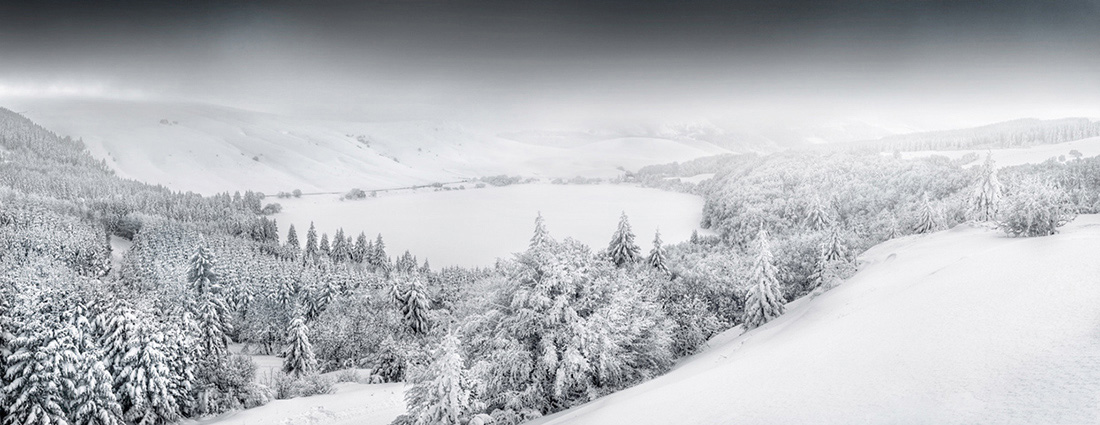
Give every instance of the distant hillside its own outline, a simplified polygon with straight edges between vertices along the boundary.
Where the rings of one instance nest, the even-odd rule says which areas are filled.
[[[1054,120],[1020,119],[972,128],[898,135],[838,145],[839,147],[849,149],[869,149],[883,152],[898,151],[951,150],[1023,147],[1047,144],[1053,144],[1100,136],[1100,122],[1094,122],[1084,118],[1066,118]]]
[[[657,162],[678,161],[729,152],[710,143],[651,138],[641,139],[610,137],[583,144],[558,144],[511,140],[452,123],[430,122],[363,122],[312,120],[202,104],[107,101],[42,100],[15,102],[11,107],[58,133],[83,140],[92,154],[124,177],[207,194],[238,190],[256,190],[268,193],[298,189],[305,191],[341,191],[353,188],[373,189],[431,183],[502,174],[538,177],[613,177],[622,173],[618,168],[635,169]]]

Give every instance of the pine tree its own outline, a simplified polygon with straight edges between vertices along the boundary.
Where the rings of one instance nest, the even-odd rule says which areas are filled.
[[[363,263],[366,259],[368,255],[368,240],[364,232],[361,232],[358,236],[351,254],[351,260],[356,263]]]
[[[939,230],[940,226],[939,221],[939,215],[926,196],[925,196],[923,204],[919,212],[917,222],[912,231],[917,234],[921,234],[930,233]]]
[[[374,244],[373,258],[371,266],[374,270],[383,271],[383,272],[388,271],[388,259],[381,233],[380,235],[379,233]]]
[[[544,220],[540,211],[535,220],[535,228],[534,233],[530,241],[529,247],[533,249],[542,245],[552,240],[545,226]]]
[[[969,214],[971,219],[980,222],[987,222],[996,220],[999,204],[1003,194],[1002,186],[997,176],[997,172],[990,152],[987,156],[984,165],[980,168],[981,176],[971,198]]]
[[[204,354],[214,357],[223,357],[227,355],[228,349],[228,334],[231,330],[230,319],[228,309],[222,296],[222,290],[218,276],[214,269],[217,263],[213,254],[200,245],[197,252],[191,258],[191,267],[188,274],[188,282],[195,293],[195,302],[193,313],[198,321],[201,344]]]
[[[120,367],[115,377],[115,388],[124,413],[124,417],[128,422],[143,425],[162,425],[171,423],[179,419],[180,408],[170,389],[174,377],[171,370],[162,337],[160,333],[150,329],[140,331],[121,361]]]
[[[647,263],[652,267],[664,273],[668,273],[669,270],[666,264],[666,257],[659,230],[657,230],[653,243],[653,247],[647,260]]]
[[[212,253],[206,249],[204,245],[200,245],[195,253],[190,258],[190,266],[187,277],[187,281],[194,292],[200,295],[211,293],[215,291],[213,287],[216,283],[217,279],[217,275],[215,271],[216,261]]]
[[[349,251],[343,229],[339,228],[332,239],[331,254],[332,260],[338,263],[347,261],[349,255]]]
[[[122,411],[114,392],[114,378],[108,371],[104,362],[100,357],[102,351],[93,337],[94,327],[87,318],[85,308],[78,304],[69,312],[68,325],[65,330],[73,342],[73,346],[78,359],[76,369],[70,370],[74,384],[66,409],[70,414],[70,422],[74,425],[123,425]]]
[[[308,329],[303,319],[299,317],[294,319],[291,323],[287,333],[287,347],[284,352],[283,371],[297,378],[315,373],[316,371],[316,361],[311,344],[308,338]]]
[[[331,251],[329,239],[327,233],[322,233],[321,239],[318,247],[319,253],[327,256],[331,255]]]
[[[2,404],[6,406],[7,413],[3,420],[4,425],[37,425],[68,424],[68,415],[65,410],[65,406],[75,387],[70,371],[74,369],[78,359],[69,339],[59,337],[58,332],[40,323],[34,323],[27,327],[15,338],[11,342],[11,353],[6,360],[8,367],[5,373]]]
[[[429,308],[429,300],[425,290],[418,279],[412,282],[404,292],[402,299],[402,313],[409,328],[415,333],[422,334],[426,333],[430,325],[427,315]]]
[[[641,258],[640,248],[635,244],[634,240],[635,236],[632,232],[625,210],[621,215],[618,227],[612,238],[608,248],[608,254],[611,260],[615,265],[620,267],[626,264],[638,262]]]
[[[822,255],[825,261],[848,261],[848,249],[839,229],[835,227],[829,232],[829,237],[822,249]]]
[[[292,223],[289,227],[286,241],[285,246],[289,249],[296,254],[300,251],[300,246],[298,238],[295,227]]]
[[[744,326],[746,330],[753,329],[781,315],[785,310],[783,298],[777,276],[777,271],[767,238],[766,231],[760,230],[757,239],[757,256],[754,262],[752,276],[747,296],[744,315]]]
[[[413,385],[406,394],[406,401],[409,406],[409,415],[415,425],[457,425],[463,423],[463,419],[471,412],[471,392],[466,375],[465,361],[459,340],[454,334],[448,334],[443,338],[440,348],[436,351],[434,359],[425,368],[413,370],[411,380]]]
[[[305,253],[309,256],[316,256],[318,253],[318,246],[317,233],[313,222],[311,222],[310,226],[307,232],[305,248]]]
[[[807,214],[804,222],[807,227],[814,230],[822,230],[828,228],[832,223],[832,218],[828,211],[826,204],[819,198],[815,197],[808,207]]]

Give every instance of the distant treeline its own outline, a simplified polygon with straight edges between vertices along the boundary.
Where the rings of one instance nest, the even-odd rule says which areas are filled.
[[[1093,122],[1085,118],[1068,118],[1053,120],[1022,119],[973,128],[909,134],[890,136],[875,140],[868,140],[841,144],[834,146],[848,150],[868,150],[881,152],[906,151],[982,149],[1022,147],[1065,142],[1100,136],[1100,122]]]

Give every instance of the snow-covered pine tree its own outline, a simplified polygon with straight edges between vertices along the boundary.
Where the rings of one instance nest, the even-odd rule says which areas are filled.
[[[304,249],[307,256],[314,256],[318,254],[318,246],[317,233],[313,222],[311,222],[306,237],[306,241]]]
[[[373,270],[385,272],[389,270],[389,261],[384,242],[381,234],[378,234],[374,244],[374,248],[371,265]]]
[[[757,239],[757,252],[747,296],[744,314],[744,326],[746,330],[753,329],[762,325],[784,313],[784,302],[777,276],[777,271],[765,230],[760,230]]]
[[[970,206],[969,211],[970,219],[980,222],[988,222],[996,220],[997,216],[998,207],[1003,194],[1003,188],[997,176],[997,171],[990,152],[986,158],[985,162],[980,169],[981,175],[970,201]]]
[[[368,240],[364,232],[361,232],[356,239],[355,244],[350,256],[352,261],[356,263],[362,263],[365,261],[368,254]]]
[[[293,252],[297,255],[298,251],[301,249],[296,230],[294,225],[292,223],[289,227],[285,245],[286,249],[287,248]]]
[[[848,248],[839,228],[834,227],[830,230],[828,238],[822,249],[822,256],[825,261],[849,261]]]
[[[402,314],[409,329],[415,333],[422,334],[427,332],[430,324],[427,314],[430,306],[428,297],[425,289],[418,279],[414,279],[404,291],[402,309]]]
[[[544,220],[539,211],[535,220],[535,226],[534,233],[530,241],[529,247],[532,249],[536,248],[552,240],[546,228]]]
[[[659,230],[657,230],[653,243],[653,247],[647,260],[647,263],[652,267],[662,272],[666,273],[670,272],[666,264],[666,255],[663,247],[663,243],[661,239]]]
[[[808,206],[806,216],[804,220],[805,227],[815,230],[822,230],[828,228],[832,223],[832,217],[828,210],[826,203],[822,201],[819,197],[815,197]]]
[[[323,232],[319,243],[318,248],[319,253],[327,256],[331,255],[331,251],[329,239],[328,234]]]
[[[202,295],[219,292],[219,288],[214,288],[217,283],[217,275],[215,271],[216,261],[212,252],[208,251],[204,245],[200,244],[196,252],[190,258],[187,280],[192,290],[198,295]]]
[[[287,347],[284,352],[283,371],[297,378],[315,373],[316,371],[316,360],[311,343],[308,338],[308,329],[303,319],[299,317],[292,321],[287,332]]]
[[[932,205],[927,196],[925,196],[922,207],[918,213],[917,221],[913,229],[913,233],[920,234],[930,233],[940,229],[940,225],[939,214]]]
[[[118,371],[115,376],[116,393],[124,413],[124,419],[133,424],[146,425],[162,425],[169,424],[179,419],[180,408],[170,389],[174,378],[167,357],[162,334],[153,329],[142,329],[130,344],[130,348],[123,357]]]
[[[343,229],[339,228],[332,239],[331,252],[331,257],[333,261],[338,263],[347,261],[349,255],[349,251]]]
[[[419,270],[419,273],[426,275],[432,272],[431,271],[430,265],[427,258],[426,257],[422,265]]]
[[[634,242],[635,237],[631,229],[625,210],[621,215],[618,227],[612,238],[608,248],[608,254],[611,260],[615,265],[620,267],[626,264],[638,262],[641,258],[640,248]]]
[[[218,275],[214,269],[217,262],[212,252],[206,250],[204,246],[200,245],[197,251],[191,258],[190,267],[187,278],[190,286],[195,293],[195,301],[193,313],[198,323],[199,338],[204,355],[221,358],[228,354],[228,334],[231,329],[229,312],[223,297]]]
[[[409,416],[414,425],[457,425],[463,423],[463,419],[471,413],[471,390],[468,385],[464,356],[459,339],[454,334],[450,333],[443,338],[440,348],[436,350],[434,358],[426,367],[414,369],[410,380],[413,385],[406,393],[406,401],[409,407]]]
[[[123,425],[121,408],[114,393],[114,378],[108,371],[104,362],[100,357],[103,353],[94,337],[95,326],[87,319],[85,306],[78,304],[68,312],[67,325],[64,330],[71,341],[78,359],[76,368],[69,371],[74,382],[74,387],[65,407],[70,416],[70,423],[74,425]]]
[[[39,425],[68,424],[68,416],[65,407],[75,388],[71,372],[78,366],[79,360],[71,341],[44,324],[36,321],[24,327],[11,342],[11,353],[6,360],[8,366],[5,374],[2,403],[7,410],[3,425]]]
[[[103,363],[87,352],[79,371],[79,379],[75,388],[74,397],[70,400],[69,407],[72,425],[123,425],[121,408],[114,393],[113,378],[107,370]]]

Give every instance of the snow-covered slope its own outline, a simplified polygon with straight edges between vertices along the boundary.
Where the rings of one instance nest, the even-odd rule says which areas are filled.
[[[739,327],[716,338],[708,350],[683,362],[676,370],[651,381],[533,423],[538,424],[774,424],[933,423],[937,424],[990,423],[1100,423],[1100,243],[1100,216],[1081,216],[1054,237],[1011,239],[996,231],[964,226],[935,234],[902,238],[878,245],[861,256],[861,272],[842,285],[811,300],[803,299],[790,303],[786,315],[741,336]]]
[[[1055,144],[1039,145],[1023,148],[1012,148],[985,150],[920,151],[900,153],[903,158],[913,158],[940,155],[955,159],[970,153],[979,154],[979,158],[971,164],[980,164],[984,159],[987,152],[991,152],[998,168],[1026,164],[1032,164],[1041,163],[1049,159],[1063,156],[1067,159],[1073,159],[1069,152],[1076,150],[1081,153],[1083,157],[1090,157],[1100,155],[1100,137],[1093,137],[1079,140]]]
[[[680,161],[729,151],[706,142],[653,139],[605,139],[592,143],[539,145],[488,134],[453,123],[419,122],[369,122],[331,121],[282,116],[203,104],[91,100],[13,100],[3,100],[3,105],[58,133],[84,139],[93,155],[104,160],[122,176],[184,190],[208,193],[249,189],[272,193],[297,189],[305,191],[345,191],[351,188],[378,189],[501,174],[547,177],[609,177],[619,175],[618,166],[634,169],[657,162]]]
[[[184,425],[385,425],[391,423],[398,415],[405,414],[404,387],[401,383],[375,384],[337,383],[332,394],[319,395],[272,401],[268,404],[255,408],[232,412],[196,421],[187,421]]]

